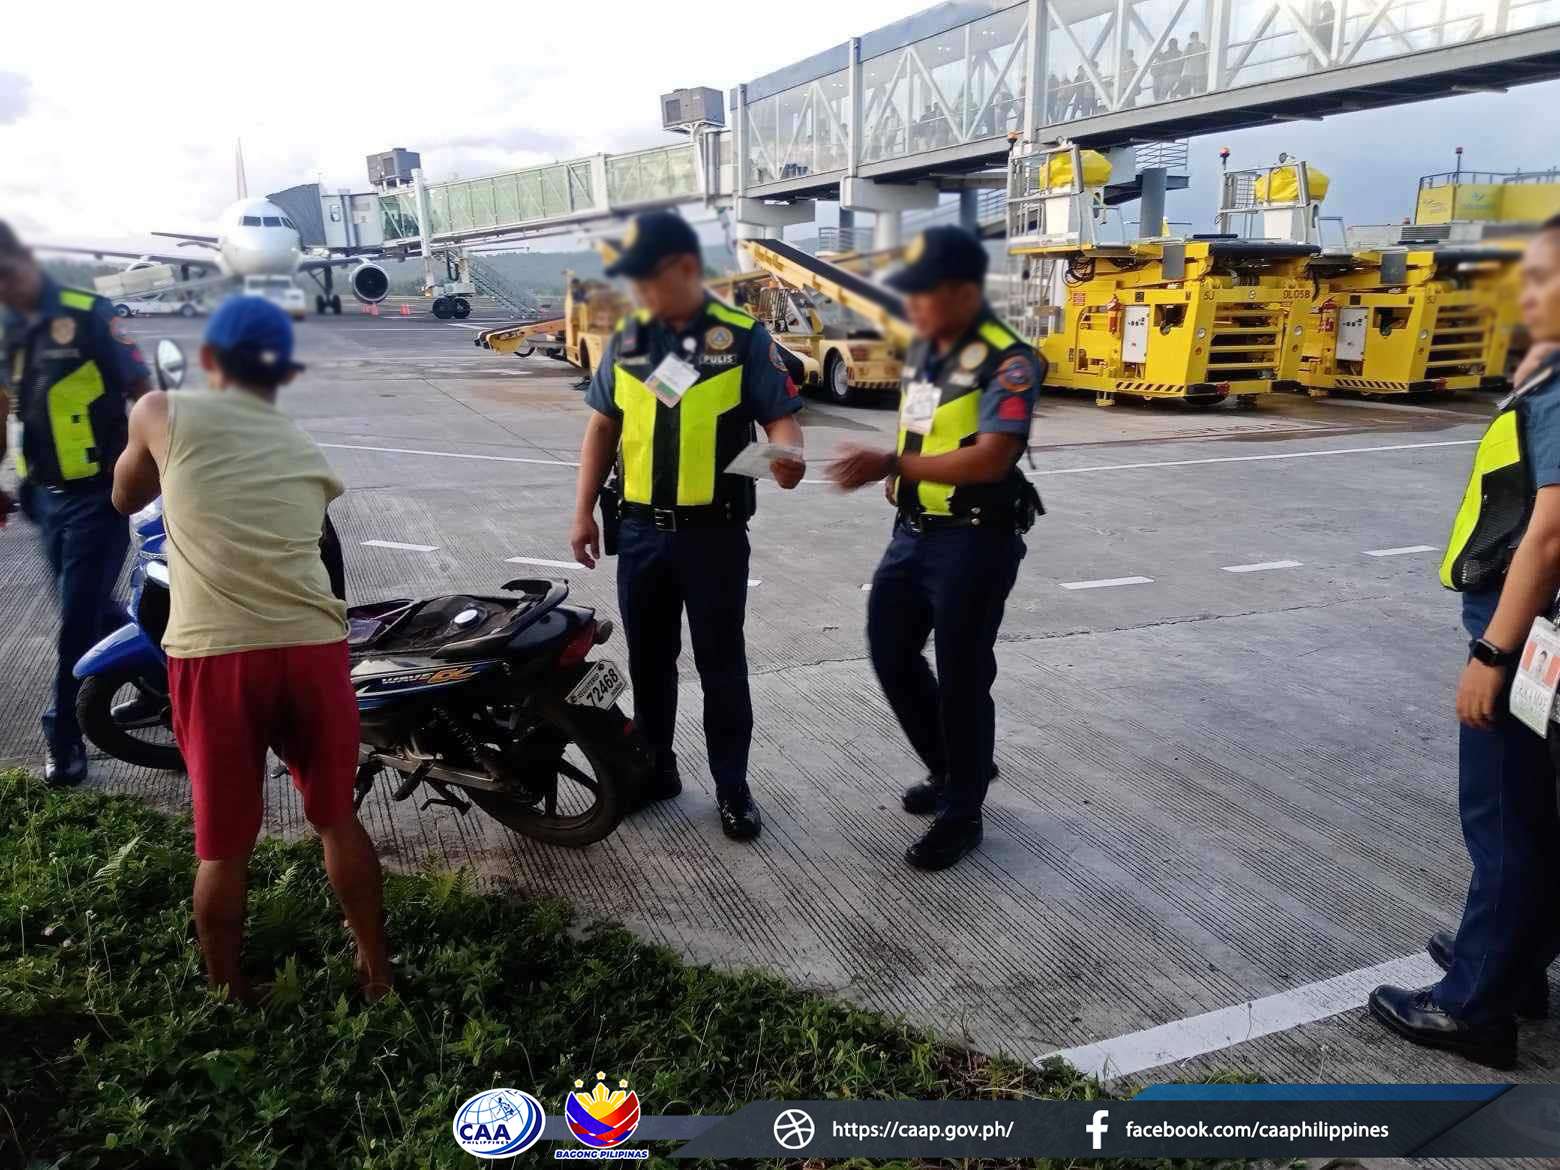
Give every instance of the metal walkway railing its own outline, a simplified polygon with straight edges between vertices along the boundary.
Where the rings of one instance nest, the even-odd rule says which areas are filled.
[[[528,319],[542,319],[548,312],[533,293],[511,283],[501,276],[494,265],[468,253],[466,258],[467,270],[473,285],[479,292],[496,300],[510,312],[518,317]]]

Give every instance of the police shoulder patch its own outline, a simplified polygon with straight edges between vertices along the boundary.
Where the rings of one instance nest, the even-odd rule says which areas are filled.
[[[789,374],[789,370],[777,342],[771,341],[769,353],[770,360],[775,369],[782,373]]]
[[[1002,362],[997,371],[996,380],[1003,389],[1016,394],[1033,389],[1035,376],[1033,361],[1027,356],[1019,354],[1008,358]]]

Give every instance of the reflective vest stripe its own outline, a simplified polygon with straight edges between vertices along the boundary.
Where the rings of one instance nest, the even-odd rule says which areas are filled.
[[[717,425],[719,417],[739,405],[741,398],[742,370],[739,366],[728,369],[693,386],[684,394],[676,409],[680,416],[677,492],[677,503],[681,506],[708,504],[714,501],[717,454],[716,449]]]
[[[706,309],[709,315],[729,325],[744,329],[750,330],[756,325],[756,320],[747,314],[729,307],[718,301],[712,299],[706,303]]]
[[[958,449],[966,439],[979,432],[981,392],[974,390],[939,405],[934,415],[930,433],[922,437],[920,453],[929,457]],[[921,480],[918,484],[918,499],[925,512],[936,515],[951,515],[954,486]]]
[[[1523,457],[1521,423],[1518,411],[1514,407],[1497,414],[1479,443],[1470,477],[1450,534],[1440,573],[1442,585],[1457,591],[1480,590],[1497,581],[1506,568],[1506,556],[1525,525],[1533,495]]]
[[[70,309],[87,312],[93,311],[97,299],[91,294],[68,289],[61,289],[59,293],[59,299],[62,306]]]
[[[620,445],[623,473],[623,498],[630,502],[648,504],[652,502],[653,483],[652,478],[654,438],[659,401],[651,390],[640,380],[629,373],[620,364],[614,367],[614,400],[623,417]]]
[[[717,433],[720,417],[741,404],[742,366],[727,369],[690,387],[673,410],[666,410],[646,384],[618,364],[614,368],[615,403],[624,416],[620,443],[624,500],[635,503],[655,504],[657,428],[677,427],[676,506],[696,506],[714,503],[717,472]]]
[[[1004,350],[1021,342],[1020,338],[999,322],[992,320],[987,320],[980,325],[979,333],[982,339],[998,351]]]
[[[95,458],[97,442],[89,414],[90,405],[105,394],[104,382],[97,363],[88,361],[48,389],[48,412],[60,475],[66,482],[96,476],[101,469]],[[68,294],[61,292],[62,302]]]

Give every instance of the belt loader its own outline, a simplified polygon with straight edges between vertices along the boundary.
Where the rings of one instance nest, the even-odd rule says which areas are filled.
[[[1023,258],[1024,301],[1039,306],[1036,344],[1049,364],[1045,388],[1093,390],[1098,405],[1113,405],[1118,396],[1179,399],[1193,405],[1215,405],[1233,396],[1241,406],[1254,406],[1258,396],[1297,379],[1301,350],[1301,318],[1313,292],[1306,265],[1321,249],[1307,238],[1245,238],[1226,231],[1215,236],[1106,243],[1096,237],[1105,212],[1103,189],[1111,168],[1104,156],[1066,144],[1016,149],[1009,163],[1009,252]],[[1273,210],[1292,210],[1287,201]]]

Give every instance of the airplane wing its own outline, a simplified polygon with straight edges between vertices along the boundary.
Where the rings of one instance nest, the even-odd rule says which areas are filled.
[[[177,233],[152,231],[150,235],[179,240],[181,244],[215,247],[219,245],[219,238],[215,236],[200,235],[187,233]]]
[[[32,246],[33,250],[50,254],[59,253],[90,256],[99,259],[118,259],[141,260],[173,266],[189,266],[215,269],[217,265],[215,258],[187,254],[175,255],[115,250],[98,248],[37,244]]]

